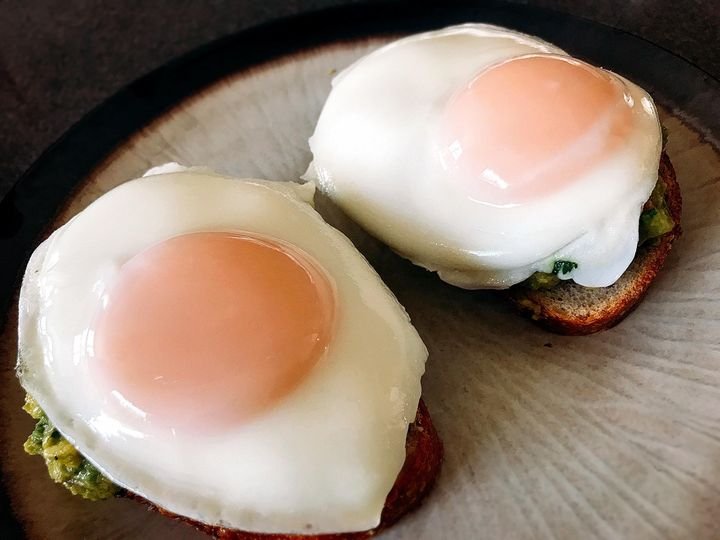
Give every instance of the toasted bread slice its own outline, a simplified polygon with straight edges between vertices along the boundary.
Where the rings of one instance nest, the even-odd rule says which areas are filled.
[[[409,426],[406,442],[406,460],[385,502],[380,524],[374,529],[360,532],[316,535],[255,533],[207,525],[169,512],[130,492],[125,492],[126,496],[145,503],[152,509],[174,519],[187,523],[219,540],[359,540],[372,537],[393,524],[409,511],[418,506],[431,489],[439,472],[443,456],[443,445],[434,427],[424,402],[420,400],[414,423]]]
[[[666,186],[665,197],[668,208],[675,225],[674,229],[651,244],[640,247],[632,264],[614,285],[603,288],[588,288],[566,281],[549,290],[532,290],[521,285],[508,289],[509,298],[519,309],[548,330],[567,335],[585,335],[607,329],[618,323],[633,310],[644,296],[664,263],[674,241],[681,233],[680,222],[682,203],[680,189],[673,167],[667,154],[663,152],[660,163],[658,177]]]

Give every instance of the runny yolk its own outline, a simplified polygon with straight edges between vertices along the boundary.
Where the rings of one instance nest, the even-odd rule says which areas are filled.
[[[146,249],[124,264],[101,312],[94,321],[92,370],[113,394],[159,426],[204,431],[244,422],[279,400],[300,384],[324,353],[331,338],[335,309],[334,288],[326,274],[303,252],[267,238],[249,234],[218,232],[203,232],[177,236]]]
[[[460,172],[451,176],[460,179],[469,195],[476,200],[495,205],[519,204],[562,189],[623,144],[632,126],[632,98],[625,94],[624,84],[612,74],[565,56],[537,55],[513,59],[484,70],[450,100],[445,111],[441,148],[442,162],[448,170]]]

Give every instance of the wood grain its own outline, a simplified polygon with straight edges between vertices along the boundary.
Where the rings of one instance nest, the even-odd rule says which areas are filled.
[[[326,200],[319,200],[320,211],[355,242],[406,307],[431,352],[423,393],[446,448],[446,463],[435,491],[421,508],[384,535],[388,540],[427,538],[545,538],[720,539],[720,209],[720,154],[679,111],[663,110],[663,120],[670,133],[668,149],[682,187],[685,206],[682,238],[678,241],[661,275],[638,310],[613,330],[583,338],[549,335],[522,318],[491,293],[456,290],[393,254],[354,225]],[[227,79],[174,109],[116,150],[73,197],[58,218],[57,226],[104,192],[152,166],[169,161],[206,165],[237,176],[256,176],[292,181],[304,171],[310,158],[306,143],[329,88],[332,73],[379,44],[372,41],[322,48]],[[8,453],[2,468],[11,488],[11,499],[31,538],[126,538],[145,537],[202,538],[201,534],[151,513],[128,501],[87,502],[74,498],[46,478],[41,461],[24,455],[20,447],[33,422],[19,410],[23,398],[10,367],[15,353],[14,328],[11,321],[3,338],[0,407],[4,415],[0,441]]]

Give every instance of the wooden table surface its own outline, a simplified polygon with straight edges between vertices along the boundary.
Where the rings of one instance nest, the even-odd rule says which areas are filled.
[[[273,18],[351,2],[347,0],[262,0],[158,0],[151,2],[140,0],[105,1],[99,0],[0,0],[0,198],[42,152],[88,111],[128,83],[182,54],[210,41]],[[720,5],[717,0],[525,0],[521,3],[551,7],[635,33],[692,61],[716,77],[720,77]]]

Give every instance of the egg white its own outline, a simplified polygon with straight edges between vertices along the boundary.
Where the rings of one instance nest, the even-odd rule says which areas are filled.
[[[315,186],[223,177],[203,170],[186,170],[173,166],[152,170],[153,176],[125,183],[100,198],[58,230],[34,252],[25,274],[20,299],[18,375],[23,386],[38,402],[61,433],[112,481],[172,512],[209,524],[256,532],[312,534],[366,530],[378,526],[384,502],[404,462],[407,429],[417,409],[427,351],[403,308],[345,236],[325,223],[311,205]],[[141,422],[115,415],[88,372],[87,332],[103,292],[113,283],[122,264],[149,246],[181,233],[242,230],[275,237],[298,247],[315,258],[336,283],[339,317],[328,351],[300,386],[273,408],[248,424],[228,426],[221,434],[199,436],[173,429],[143,429]]]
[[[627,99],[633,100],[633,128],[625,145],[565,189],[515,207],[495,207],[475,201],[448,177],[437,141],[443,110],[450,97],[482,70],[501,61],[529,54],[567,55],[562,50],[539,39],[507,29],[481,24],[466,24],[404,38],[379,49],[354,63],[335,78],[310,143],[313,159],[304,178],[312,180],[361,225],[406,258],[437,273],[445,281],[464,288],[505,288],[524,280],[537,271],[550,272],[556,259],[577,262],[578,268],[560,277],[588,286],[607,286],[615,282],[631,263],[637,248],[639,215],[656,182],[662,139],[656,109],[649,95],[638,86],[620,77]]]

